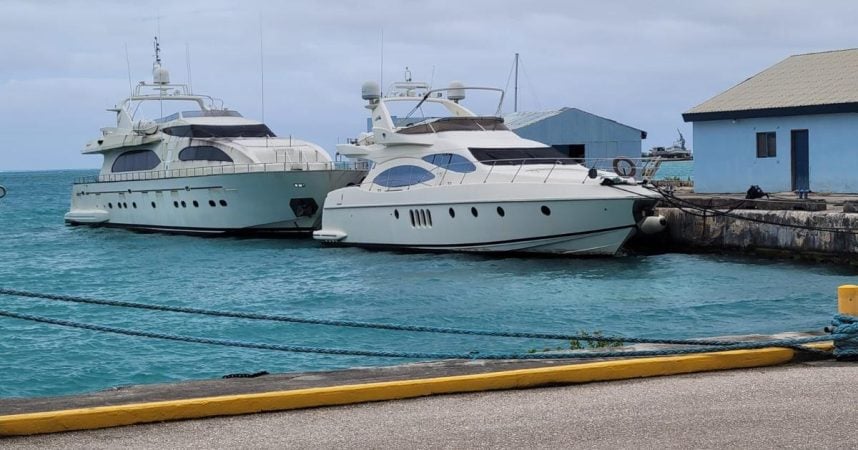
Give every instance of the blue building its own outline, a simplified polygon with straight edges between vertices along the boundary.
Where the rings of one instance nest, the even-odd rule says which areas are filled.
[[[693,123],[695,191],[703,193],[734,193],[746,191],[750,185],[759,185],[765,191],[778,192],[808,189],[818,192],[858,193],[858,177],[855,170],[858,166],[858,48],[838,51],[794,55],[759,73],[684,113],[683,120]]]
[[[648,135],[645,131],[575,108],[566,107],[557,110],[538,112],[518,112],[505,115],[504,119],[506,126],[523,138],[534,140],[550,145],[572,158],[585,158],[589,160],[602,159],[609,162],[618,157],[641,158],[641,141]]]

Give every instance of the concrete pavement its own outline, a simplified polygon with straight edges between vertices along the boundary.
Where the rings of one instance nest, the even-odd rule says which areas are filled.
[[[17,449],[74,448],[337,448],[345,447],[406,448],[713,448],[736,447],[763,448],[853,448],[858,440],[858,390],[858,364],[817,361],[767,368],[729,371],[537,389],[453,395],[335,407],[125,427],[100,430],[0,439],[0,447]]]

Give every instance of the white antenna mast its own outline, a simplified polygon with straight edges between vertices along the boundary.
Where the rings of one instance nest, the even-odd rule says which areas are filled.
[[[124,46],[125,48],[125,52],[127,67],[128,78],[129,86],[130,96],[133,96],[133,84],[131,70],[130,65],[130,61],[127,43],[126,42]]]
[[[383,84],[384,50],[384,34],[383,27],[381,27],[381,31],[380,54],[380,79],[379,86],[381,91],[379,95],[383,95],[384,84]]]
[[[263,47],[262,18],[262,14],[260,11],[259,18],[259,34],[260,56],[260,67],[261,107],[261,115],[262,121],[264,124],[265,120],[264,85],[264,56]]]
[[[514,112],[517,112],[518,102],[518,81],[519,59],[519,53],[515,53],[515,67],[514,90]]]
[[[187,76],[187,81],[189,93],[193,93],[192,82],[192,76],[191,67],[190,54],[189,45],[186,41],[186,54]]]

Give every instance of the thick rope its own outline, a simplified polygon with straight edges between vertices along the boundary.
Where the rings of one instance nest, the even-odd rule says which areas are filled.
[[[513,332],[482,330],[472,330],[455,328],[390,324],[353,321],[304,318],[291,316],[212,310],[196,308],[159,305],[122,301],[95,299],[75,296],[39,293],[0,288],[0,295],[99,305],[212,316],[319,325],[401,331],[499,337],[556,340],[570,340],[612,342],[684,345],[728,346],[736,343],[732,341],[675,339],[653,339],[603,335],[546,333],[534,332]]]
[[[789,348],[816,353],[822,353],[802,346],[802,344],[831,340],[833,336],[822,336],[794,339],[748,342],[739,342],[724,346],[711,346],[675,349],[628,351],[574,352],[553,353],[555,352],[533,353],[482,354],[478,352],[458,353],[396,352],[312,347],[304,346],[257,343],[166,334],[74,322],[0,310],[0,316],[73,328],[139,337],[191,343],[196,343],[232,347],[304,353],[418,359],[481,359],[485,360],[540,359],[571,359],[616,358],[663,356],[775,347]],[[844,338],[833,334],[834,339]]]
[[[831,330],[833,336],[840,336],[834,339],[834,355],[837,359],[850,360],[854,360],[858,359],[858,317],[839,314],[833,317]]]

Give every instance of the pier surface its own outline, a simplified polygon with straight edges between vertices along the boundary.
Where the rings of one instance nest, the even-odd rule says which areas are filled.
[[[798,199],[794,193],[776,193],[767,198],[746,201],[743,194],[694,194],[687,188],[679,188],[675,194],[675,199],[665,199],[657,209],[657,213],[666,217],[668,225],[666,232],[659,236],[641,238],[643,248],[659,247],[665,250],[690,251],[740,251],[772,256],[852,264],[858,263],[858,195],[834,194],[825,195],[813,194],[810,199]]]
[[[854,425],[854,406],[858,401],[858,392],[853,388],[858,372],[858,364],[815,361],[774,367],[523,390],[449,395],[376,403],[124,427],[89,431],[0,439],[0,447],[14,449],[189,448],[631,448],[851,448],[858,439],[858,429]]]

